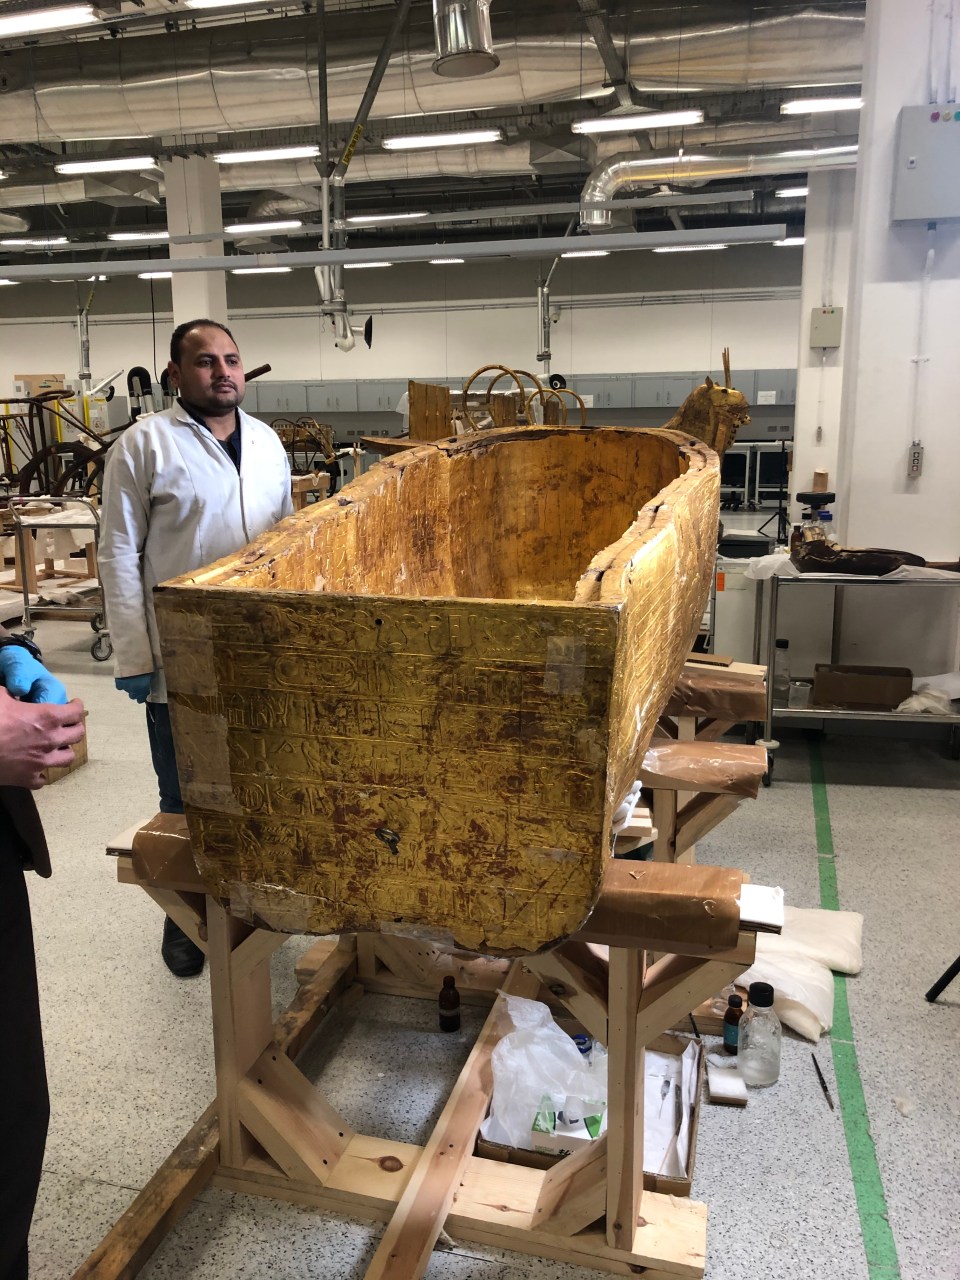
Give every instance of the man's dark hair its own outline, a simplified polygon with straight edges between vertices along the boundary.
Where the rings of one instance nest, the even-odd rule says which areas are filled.
[[[223,324],[212,319],[200,318],[178,325],[172,333],[170,345],[170,358],[173,363],[179,366],[182,352],[181,351],[183,340],[188,333],[194,329],[202,327],[211,327],[221,330],[235,342],[232,332]]]

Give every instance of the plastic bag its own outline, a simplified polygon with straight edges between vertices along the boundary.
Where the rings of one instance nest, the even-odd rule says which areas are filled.
[[[492,1052],[493,1091],[490,1114],[481,1125],[481,1134],[487,1140],[528,1150],[532,1149],[531,1129],[544,1095],[549,1094],[561,1108],[567,1096],[574,1096],[588,1102],[606,1103],[606,1054],[595,1054],[595,1068],[587,1064],[571,1038],[555,1023],[548,1007],[541,1002],[505,995],[507,1009],[515,1029],[500,1040]]]
[[[909,697],[904,700],[897,706],[896,711],[905,713],[916,714],[927,713],[936,715],[951,714],[954,709],[951,699],[946,691],[921,683]]]

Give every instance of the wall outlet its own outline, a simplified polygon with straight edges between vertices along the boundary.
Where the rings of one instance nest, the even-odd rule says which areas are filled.
[[[910,448],[908,458],[908,478],[916,478],[920,476],[922,472],[924,448],[920,442],[914,441]]]

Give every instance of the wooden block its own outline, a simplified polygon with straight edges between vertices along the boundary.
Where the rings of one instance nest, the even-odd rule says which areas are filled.
[[[52,767],[43,772],[48,785],[74,772],[88,762],[88,740],[85,735],[84,738],[73,746],[74,760],[69,765]],[[84,712],[85,724],[88,719],[89,713]]]

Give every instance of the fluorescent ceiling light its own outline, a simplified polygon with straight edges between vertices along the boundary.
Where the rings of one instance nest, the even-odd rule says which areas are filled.
[[[776,247],[799,247],[805,245],[805,236],[799,236],[797,237],[788,237],[780,240],[772,241]]]
[[[571,124],[571,131],[577,134],[613,133],[701,124],[704,119],[704,112],[700,109],[690,109],[661,112],[636,113],[618,116],[608,116],[576,121]]]
[[[233,234],[241,234],[290,230],[301,228],[303,224],[301,220],[280,220],[276,221],[269,221],[249,223],[232,224],[224,228],[225,232]]]
[[[440,147],[498,142],[503,140],[503,130],[499,128],[492,128],[419,135],[396,136],[382,139],[383,149],[392,150],[431,149]]]
[[[254,150],[214,153],[213,160],[219,164],[236,164],[264,162],[277,160],[314,158],[319,155],[319,146],[310,144]]]
[[[429,217],[428,212],[406,212],[400,213],[373,215],[362,215],[350,216],[346,220],[349,224],[360,225],[388,224],[399,221],[405,221],[421,219]]]
[[[83,4],[36,11],[7,16],[0,18],[0,39],[12,36],[60,30],[96,23],[98,19],[91,5]]]
[[[169,231],[158,231],[108,233],[108,240],[116,242],[159,241],[165,241],[169,239]]]
[[[185,7],[196,9],[206,9],[249,6],[255,4],[262,4],[264,0],[184,0]]]
[[[691,252],[723,250],[729,247],[727,243],[709,243],[697,245],[679,245],[658,247],[653,250],[654,253],[670,253]]]
[[[858,148],[857,144],[840,146],[781,151],[775,154],[779,158],[803,158],[817,156],[857,153]]]
[[[0,170],[0,180],[4,179],[8,176],[6,172]]]
[[[598,249],[592,249],[590,250],[579,250],[566,252],[560,255],[563,259],[586,258],[592,258],[605,256],[609,256],[609,251]]]
[[[463,258],[455,257],[443,257],[429,260],[430,265],[444,265],[461,264],[465,261]]]
[[[104,274],[98,275],[92,275],[86,278],[88,282],[102,282],[107,280],[108,276]]]
[[[774,192],[776,197],[781,198],[806,197],[809,190],[808,186],[797,186],[778,189]]]
[[[60,245],[68,243],[68,238],[64,236],[52,236],[48,237],[22,238],[10,238],[0,240],[0,245],[7,247],[44,247],[54,245]]]
[[[152,156],[136,156],[134,157],[122,157],[95,161],[91,160],[60,163],[54,166],[56,172],[64,175],[118,172],[134,172],[158,167],[156,158]]]
[[[156,271],[154,272],[138,273],[138,278],[147,280],[162,279],[167,279],[171,278],[173,273],[170,271]]]
[[[4,278],[0,278],[0,286],[16,285],[21,282]]]
[[[781,115],[800,115],[816,113],[852,110],[861,110],[864,100],[860,97],[851,97],[830,97],[793,100],[781,103],[780,110]]]
[[[366,269],[388,267],[393,266],[392,262],[386,261],[368,261],[364,262],[344,263],[344,269]]]
[[[263,267],[251,267],[230,269],[230,274],[258,274],[281,273],[288,273],[292,271],[292,268],[288,266],[267,266]]]

